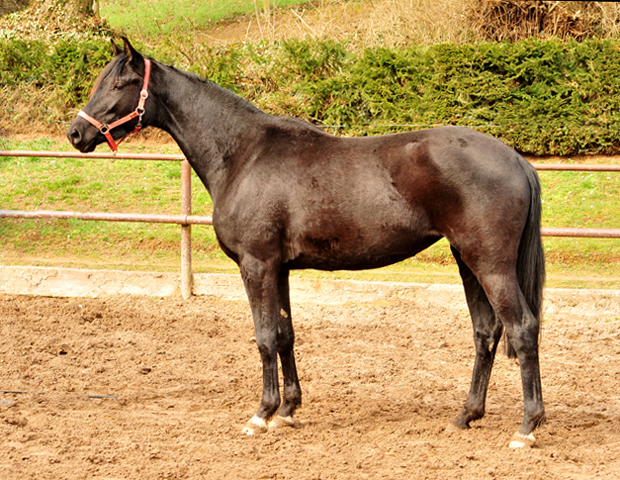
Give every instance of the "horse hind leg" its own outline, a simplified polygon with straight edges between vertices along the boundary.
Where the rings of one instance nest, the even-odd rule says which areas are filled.
[[[545,415],[540,374],[538,347],[538,343],[540,327],[539,321],[529,308],[518,283],[516,268],[512,269],[508,268],[507,264],[487,258],[484,266],[478,265],[476,269],[471,269],[476,273],[476,277],[482,286],[490,304],[506,331],[507,338],[515,351],[519,362],[521,375],[524,404],[524,414],[521,426],[514,436],[510,444],[513,448],[533,445],[535,441],[533,431],[545,421]]]
[[[484,417],[487,391],[496,352],[503,328],[491,306],[482,287],[475,276],[469,268],[462,260],[459,252],[452,247],[452,251],[459,267],[459,271],[462,278],[469,310],[471,315],[476,353],[470,389],[464,408],[456,418],[449,424],[447,431],[455,431],[469,428],[470,422]]]
[[[521,376],[524,401],[524,415],[522,423],[519,429],[514,435],[510,443],[510,447],[517,448],[535,445],[534,430],[546,421],[546,417],[542,395],[542,388],[540,372],[538,348],[539,344],[540,322],[531,312],[522,293],[518,289],[520,308],[523,313],[522,322],[506,325],[506,331],[507,337],[514,349],[519,361]]]
[[[293,427],[295,424],[294,414],[296,410],[301,404],[302,395],[297,373],[294,352],[294,343],[295,337],[292,323],[289,288],[289,271],[283,271],[280,275],[278,287],[278,303],[279,307],[278,336],[278,353],[280,358],[284,380],[283,395],[283,399],[277,414],[269,423],[269,428],[279,428],[288,426]]]

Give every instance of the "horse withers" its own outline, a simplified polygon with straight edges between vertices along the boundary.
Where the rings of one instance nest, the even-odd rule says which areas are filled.
[[[340,139],[303,120],[271,116],[214,83],[143,56],[124,38],[123,49],[112,42],[115,56],[100,75],[88,104],[68,129],[67,136],[73,146],[83,152],[93,151],[97,145],[107,141],[114,150],[118,141],[137,128],[151,126],[165,130],[174,138],[213,199],[213,226],[222,250],[239,265],[254,319],[256,340],[263,366],[263,393],[259,408],[243,430],[248,434],[263,433],[270,427],[292,426],[302,397],[295,364],[294,337],[289,296],[289,273],[292,269],[353,270],[381,267],[409,258],[445,237],[458,264],[473,325],[476,353],[470,390],[463,409],[448,428],[463,429],[484,415],[487,388],[498,343],[503,331],[520,365],[524,403],[523,422],[510,443],[514,447],[534,444],[533,430],[545,420],[539,368],[538,346],[544,272],[544,258],[540,232],[541,204],[539,179],[533,167],[512,149],[493,137],[465,128],[452,126],[390,135]],[[281,362],[284,384],[281,398],[278,383],[278,355]]]

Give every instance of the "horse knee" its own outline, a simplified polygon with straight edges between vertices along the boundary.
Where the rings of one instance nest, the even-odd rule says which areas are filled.
[[[275,341],[271,340],[260,339],[258,336],[256,339],[257,346],[260,354],[261,360],[264,364],[270,364],[277,361],[277,357],[278,349]]]

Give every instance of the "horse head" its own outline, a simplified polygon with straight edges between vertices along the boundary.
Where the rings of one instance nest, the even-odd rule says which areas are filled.
[[[82,152],[92,152],[99,143],[107,142],[112,150],[116,151],[118,145],[126,136],[139,130],[148,124],[149,97],[148,90],[151,62],[134,49],[128,40],[123,37],[124,44],[122,49],[112,40],[115,57],[105,68],[95,83],[87,104],[67,130],[67,136],[71,144]]]

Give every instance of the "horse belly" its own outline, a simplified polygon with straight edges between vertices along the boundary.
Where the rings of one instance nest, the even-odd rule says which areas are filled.
[[[414,228],[417,222],[407,221],[412,219],[402,219],[398,222],[391,222],[387,219],[374,216],[360,222],[346,221],[318,222],[287,242],[288,258],[287,265],[292,269],[311,268],[322,270],[357,270],[383,267],[413,256],[434,243],[441,237],[425,228]]]

